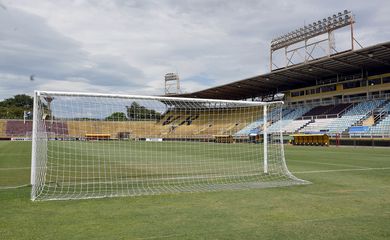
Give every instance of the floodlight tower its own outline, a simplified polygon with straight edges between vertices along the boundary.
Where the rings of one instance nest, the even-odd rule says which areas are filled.
[[[355,22],[354,17],[351,11],[344,10],[344,13],[340,12],[322,20],[319,20],[276,38],[271,41],[270,56],[270,71],[274,70],[274,67],[281,68],[273,62],[273,56],[274,52],[279,50],[284,49],[285,61],[285,65],[281,67],[287,67],[294,64],[291,59],[295,56],[299,56],[302,57],[304,62],[316,59],[314,58],[313,53],[316,48],[320,48],[326,52],[328,57],[329,56],[336,52],[334,36],[334,31],[341,28],[350,26],[351,46],[350,50],[354,50],[354,42],[358,43],[361,46],[354,37],[353,30],[353,25]],[[291,49],[290,46],[304,42],[303,46],[297,47]],[[324,38],[317,38],[309,44],[308,40],[324,35]],[[318,44],[326,42],[326,50]]]
[[[178,74],[176,73],[168,73],[166,74],[165,75],[165,95],[179,94],[181,92],[180,89],[180,79]]]

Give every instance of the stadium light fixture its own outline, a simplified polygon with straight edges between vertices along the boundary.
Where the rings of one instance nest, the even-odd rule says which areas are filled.
[[[332,36],[334,30],[348,26],[350,26],[351,32],[351,49],[354,50],[354,42],[353,25],[355,23],[353,15],[351,11],[346,10],[333,14],[321,20],[313,21],[313,22],[296,29],[288,33],[275,38],[271,41],[270,54],[270,71],[273,71],[273,66],[278,67],[273,61],[273,53],[280,49],[284,49],[285,61],[287,68],[290,64],[294,64],[292,60],[293,56],[300,56],[306,62],[314,58],[311,54],[318,44],[325,42],[328,42],[328,50],[322,49],[330,56],[335,51],[334,46],[334,40]],[[304,42],[304,46],[293,47],[295,48],[290,50],[289,47],[300,42]],[[312,39],[325,34],[329,35],[323,39]],[[305,52],[302,54],[299,53],[303,48]],[[313,41],[307,41],[311,39]]]
[[[322,34],[328,33],[337,29],[354,23],[352,12],[347,10],[342,11],[344,12],[339,12],[322,20],[314,21],[314,22],[297,29],[272,40],[271,43],[271,51],[274,51],[301,41],[309,39]]]

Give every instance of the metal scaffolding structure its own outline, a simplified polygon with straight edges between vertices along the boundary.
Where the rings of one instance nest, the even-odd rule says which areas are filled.
[[[165,95],[179,94],[181,93],[180,86],[180,79],[178,74],[176,73],[168,73],[166,74],[165,75]]]
[[[355,22],[354,17],[351,11],[344,10],[344,13],[340,12],[322,20],[317,21],[295,30],[284,35],[276,38],[271,41],[270,54],[270,71],[297,64],[292,61],[293,57],[298,56],[303,60],[301,62],[306,62],[317,59],[312,53],[317,49],[321,49],[329,57],[337,52],[335,45],[334,31],[341,28],[349,26],[350,30],[351,45],[350,50],[354,50],[354,44],[355,42],[361,46],[354,37],[353,29],[353,25]],[[282,49],[284,50],[284,66],[277,66],[273,58],[275,52]],[[293,46],[299,43],[303,46]]]

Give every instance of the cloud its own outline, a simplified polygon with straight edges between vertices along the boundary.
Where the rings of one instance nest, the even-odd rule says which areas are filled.
[[[133,94],[163,94],[163,77],[165,73],[178,71],[185,91],[190,92],[250,77],[254,75],[267,72],[269,68],[269,44],[272,38],[308,23],[348,8],[355,13],[357,21],[355,34],[358,40],[364,47],[388,40],[390,36],[390,17],[386,10],[390,8],[390,1],[375,0],[356,3],[352,0],[340,1],[316,1],[302,0],[294,1],[280,0],[271,2],[254,0],[238,1],[202,0],[198,1],[123,1],[59,0],[55,1],[43,0],[39,1],[27,0],[2,0],[2,5],[6,8],[0,8],[0,76],[0,99],[22,92],[29,92],[33,86],[40,89],[118,92]],[[345,42],[343,34],[336,34],[336,41]],[[35,74],[37,80],[32,83],[27,80],[31,74]]]
[[[83,49],[82,44],[75,40],[65,36],[48,25],[43,18],[17,9],[7,8],[8,11],[0,13],[0,56],[0,77],[1,81],[0,90],[3,93],[13,94],[31,91],[31,86],[41,89],[61,90],[66,91],[73,90],[86,91],[90,89],[108,89],[115,90],[115,87],[122,89],[140,88],[144,85],[138,80],[143,78],[143,72],[127,63],[118,57],[107,54],[93,54]],[[35,82],[29,81],[30,75],[35,75]]]

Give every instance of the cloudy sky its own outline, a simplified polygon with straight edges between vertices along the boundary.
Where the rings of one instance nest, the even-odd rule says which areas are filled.
[[[356,38],[364,47],[390,40],[390,0],[352,0],[348,1],[336,0],[325,1],[303,0],[276,0],[272,1],[252,0],[233,1],[221,0],[167,0],[153,1],[141,0],[137,1],[129,0],[0,0],[0,100],[23,92],[31,95],[34,89],[46,90],[99,92],[137,94],[163,94],[163,75],[168,72],[178,72],[182,80],[183,91],[191,92],[268,72],[269,47],[271,39],[308,23],[347,9],[352,10],[356,18]],[[34,75],[34,81],[30,80],[30,75]]]

